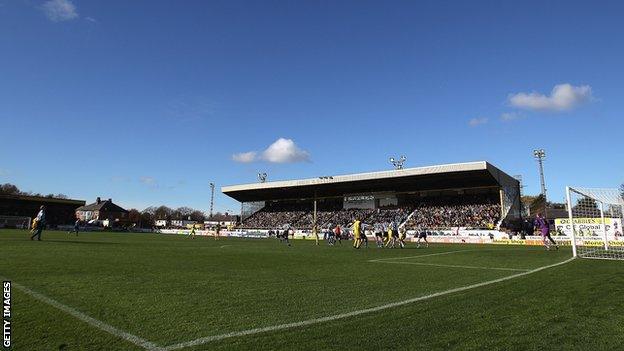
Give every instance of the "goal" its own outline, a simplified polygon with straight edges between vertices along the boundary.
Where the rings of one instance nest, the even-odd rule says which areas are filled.
[[[24,229],[30,229],[31,223],[31,217],[13,216],[0,216],[0,228]]]
[[[618,189],[567,187],[566,190],[568,217],[567,221],[563,219],[556,228],[566,235],[570,236],[574,256],[583,258],[606,259],[624,260],[624,239],[622,226],[624,209],[624,199]]]

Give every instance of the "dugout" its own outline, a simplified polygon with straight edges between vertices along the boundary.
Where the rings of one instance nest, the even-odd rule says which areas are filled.
[[[263,182],[222,187],[222,192],[241,203],[241,218],[245,219],[255,212],[267,206],[287,205],[292,208],[312,210],[313,209],[337,210],[345,208],[376,208],[392,206],[402,206],[420,198],[436,198],[444,199],[469,195],[490,196],[501,202],[501,218],[510,221],[520,219],[520,182],[486,161],[474,162],[449,164],[354,174],[329,176],[295,180]]]

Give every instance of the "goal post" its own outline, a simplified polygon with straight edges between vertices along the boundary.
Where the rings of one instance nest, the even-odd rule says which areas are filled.
[[[556,227],[570,237],[574,257],[600,259],[607,259],[624,260],[624,239],[622,225],[624,221],[624,199],[619,189],[568,187],[566,189],[566,196],[568,216],[567,220],[561,220]]]
[[[15,229],[30,229],[31,223],[31,218],[23,216],[8,216],[0,215],[0,228]]]

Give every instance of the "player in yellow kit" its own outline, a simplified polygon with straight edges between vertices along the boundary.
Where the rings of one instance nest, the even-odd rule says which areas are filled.
[[[357,217],[353,223],[352,228],[354,238],[354,242],[353,247],[357,249],[359,249],[361,245],[361,223]]]
[[[194,239],[195,239],[196,231],[195,232],[195,227],[194,224],[191,230],[187,236],[188,237]]]
[[[405,227],[406,226],[403,226],[398,229],[399,234],[398,241],[400,248],[404,248],[405,247],[406,231],[407,231]]]
[[[312,229],[313,237],[314,235],[316,245],[318,246],[319,244],[318,225],[314,224]]]
[[[389,224],[387,230],[387,235],[385,247],[389,247],[394,248],[395,246],[395,234],[393,230],[393,225],[391,224]]]

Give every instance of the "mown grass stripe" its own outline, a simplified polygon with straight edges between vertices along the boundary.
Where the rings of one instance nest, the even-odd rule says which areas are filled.
[[[496,279],[443,291],[427,295],[370,308],[324,317],[297,322],[276,325],[233,332],[217,335],[204,337],[189,341],[171,345],[164,348],[167,351],[171,351],[189,347],[197,346],[212,342],[234,337],[238,337],[262,333],[307,326],[320,323],[333,321],[337,320],[380,311],[442,296],[490,285],[536,273],[543,270],[566,264],[574,260],[573,257],[564,261],[549,265],[544,266],[527,271]]]

